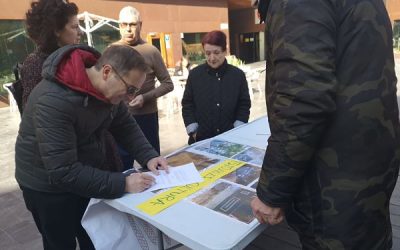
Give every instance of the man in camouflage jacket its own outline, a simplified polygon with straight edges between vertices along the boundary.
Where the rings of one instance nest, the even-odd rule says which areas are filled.
[[[304,249],[391,249],[392,237],[389,209],[389,200],[397,180],[400,157],[400,133],[392,43],[391,25],[382,0],[272,0],[269,5],[266,22],[267,26],[267,105],[271,132],[257,190],[257,196],[252,203],[253,211],[260,222],[277,224],[286,216],[287,222],[298,232]]]

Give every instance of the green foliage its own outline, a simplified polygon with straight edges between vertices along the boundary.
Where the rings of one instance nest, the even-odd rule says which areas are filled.
[[[187,57],[189,62],[192,64],[202,64],[204,62],[205,58],[205,54],[201,51],[196,51],[198,52],[193,52],[186,54],[186,58]]]
[[[12,82],[16,79],[14,79],[14,75],[12,74],[11,70],[2,70],[4,71],[0,71],[0,95],[2,96],[6,96],[8,94],[6,89],[5,91],[4,87],[3,89],[3,84]]]
[[[13,73],[12,73],[11,69],[7,69],[7,70],[0,71],[0,84],[2,84],[12,82],[15,80],[14,77]]]
[[[243,64],[245,63],[234,55],[228,55],[230,56],[226,56],[227,62],[232,65],[238,67],[245,65]]]

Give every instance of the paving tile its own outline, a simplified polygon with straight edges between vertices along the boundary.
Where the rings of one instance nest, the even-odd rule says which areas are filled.
[[[17,223],[5,229],[6,232],[16,241],[20,244],[24,244],[29,243],[39,238],[41,238],[40,234],[37,229],[36,226],[33,221],[27,220],[25,220]]]
[[[11,177],[5,180],[1,180],[0,183],[0,195],[4,195],[3,194],[12,192],[19,191],[19,187],[14,177]]]
[[[10,193],[8,193],[0,194],[0,211],[6,208],[12,207],[17,205],[21,202],[19,198],[12,192]]]
[[[10,207],[6,207],[2,209],[0,209],[0,229],[4,229],[12,227],[14,225],[27,220],[33,221],[33,219],[31,213],[26,209],[25,204],[24,202],[19,200],[18,204],[15,205]]]
[[[393,238],[397,238],[400,239],[400,227],[393,225],[392,226],[392,230]],[[398,246],[399,248],[400,246],[400,245]]]
[[[393,245],[392,250],[400,250],[400,239],[398,238],[393,238]]]
[[[394,215],[400,215],[400,206],[394,204],[390,204],[390,213]]]
[[[400,228],[400,215],[395,215],[391,214],[391,220],[392,226],[399,226]]]
[[[19,222],[19,216],[16,212],[14,208],[7,208],[0,211],[0,228],[4,230],[9,227]]]
[[[8,233],[0,229],[0,249],[8,249],[18,244]]]
[[[42,240],[43,239],[39,238],[34,240],[33,241],[22,244],[17,244],[12,247],[6,250],[43,250],[43,245]]]

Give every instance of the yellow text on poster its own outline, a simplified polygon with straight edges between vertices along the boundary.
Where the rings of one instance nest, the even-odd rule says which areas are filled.
[[[202,172],[201,175],[203,177],[204,181],[200,183],[195,183],[177,187],[168,190],[163,192],[140,204],[137,207],[144,212],[150,215],[154,215],[169,207],[192,194],[209,185],[217,180],[222,177],[234,171],[246,163],[230,159],[222,162],[213,167]]]

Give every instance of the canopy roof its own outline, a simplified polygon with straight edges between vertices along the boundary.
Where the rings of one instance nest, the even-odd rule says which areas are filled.
[[[118,21],[110,18],[92,14],[86,11],[82,13],[78,14],[78,19],[84,21],[85,27],[79,26],[82,31],[86,33],[88,45],[93,47],[93,42],[91,33],[103,26],[106,25],[111,27],[116,30],[119,30]]]

